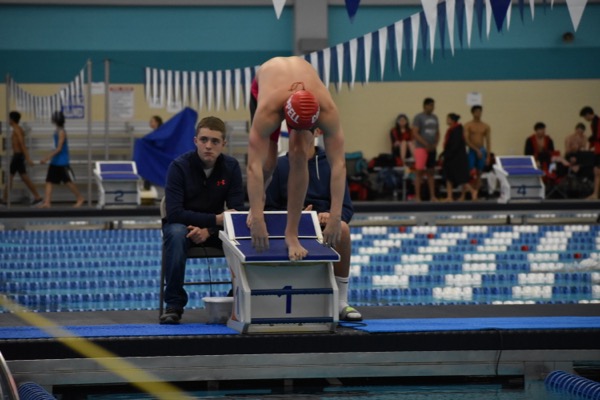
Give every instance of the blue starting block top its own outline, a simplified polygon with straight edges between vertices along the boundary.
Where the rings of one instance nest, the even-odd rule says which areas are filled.
[[[290,262],[287,246],[284,239],[280,238],[274,239],[269,239],[269,250],[259,253],[252,247],[251,239],[238,239],[238,248],[245,257],[245,262]],[[308,252],[308,255],[301,261],[328,261],[335,262],[339,260],[339,255],[333,249],[323,245],[315,239],[299,239],[300,243]]]
[[[543,175],[543,171],[538,169],[532,156],[500,156],[502,157],[497,157],[497,161],[500,165],[501,170],[503,170],[507,175],[530,176],[539,176]]]
[[[138,180],[139,178],[136,167],[135,162],[96,162],[96,173],[98,177],[102,180]]]
[[[225,213],[225,233],[220,235],[222,240],[229,240],[237,250],[239,258],[246,262],[289,262],[289,255],[285,239],[285,230],[287,219],[287,212],[264,212],[265,221],[269,235],[269,250],[259,253],[252,246],[250,230],[247,225],[248,212]],[[308,251],[308,255],[300,262],[326,261],[331,262],[339,261],[339,254],[333,249],[321,244],[322,235],[316,212],[303,212],[300,219],[299,230],[299,240],[302,246]]]

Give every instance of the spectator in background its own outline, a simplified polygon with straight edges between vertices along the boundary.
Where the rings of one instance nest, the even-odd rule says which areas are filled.
[[[74,178],[72,170],[70,166],[70,159],[67,134],[64,128],[65,122],[64,114],[60,111],[56,111],[52,115],[51,119],[56,128],[53,136],[55,148],[51,153],[40,161],[42,165],[50,162],[48,169],[45,186],[45,195],[44,202],[39,205],[40,208],[49,208],[51,204],[53,185],[63,183],[69,188],[76,198],[75,208],[83,205],[84,199],[74,182]]]
[[[342,231],[340,241],[333,246],[340,255],[340,261],[334,263],[334,275],[338,287],[339,309],[339,320],[344,321],[361,321],[362,317],[359,311],[348,305],[348,290],[351,250],[351,243],[349,223],[353,215],[353,208],[347,183],[346,183],[342,207]],[[331,169],[325,152],[321,147],[311,146],[308,155],[309,184],[304,202],[305,210],[313,210],[317,212],[319,221],[322,227],[326,226],[330,217],[331,199],[330,181],[331,177]],[[278,158],[276,167],[270,184],[267,189],[266,196],[266,210],[286,210],[288,194],[288,181],[290,162],[287,154]],[[315,128],[315,138],[319,137],[322,133],[321,129]]]
[[[566,137],[564,146],[565,150],[565,159],[568,165],[573,173],[578,173],[579,169],[577,154],[582,151],[586,151],[588,148],[588,142],[585,136],[585,125],[582,123],[578,123],[575,127],[575,131]]]
[[[466,151],[466,143],[463,126],[459,122],[460,116],[454,113],[448,114],[446,122],[449,127],[446,133],[444,141],[443,163],[442,167],[446,182],[447,194],[446,201],[453,201],[453,191],[454,187],[462,186],[461,194],[458,200],[464,202],[467,189],[471,192],[473,201],[477,199],[477,190],[470,185],[469,163]]]
[[[428,186],[431,200],[436,202],[435,191],[435,184],[434,180],[436,160],[436,149],[440,138],[438,117],[433,112],[436,104],[432,98],[426,98],[423,103],[423,112],[416,115],[413,121],[413,127],[412,131],[415,142],[414,159],[415,157],[415,201],[421,201],[421,184],[423,179],[423,175],[427,175]]]
[[[539,168],[547,173],[550,165],[553,160],[554,146],[553,140],[546,133],[546,125],[542,122],[537,122],[534,126],[534,133],[526,139],[524,154],[533,156]]]
[[[599,198],[600,190],[600,118],[596,115],[591,107],[587,106],[581,109],[580,114],[586,121],[590,122],[591,132],[589,139],[589,146],[594,152],[594,185],[592,194],[586,199],[595,200]]]
[[[408,117],[404,114],[398,114],[395,125],[390,131],[390,135],[392,154],[394,156],[397,165],[406,165],[407,158],[413,157],[415,146]]]
[[[489,125],[481,120],[482,110],[482,105],[475,105],[470,109],[473,119],[464,125],[466,142],[469,148],[468,156],[469,166],[469,170],[474,172],[475,180],[473,185],[475,190],[479,191],[481,186],[481,175],[486,163],[489,163],[489,155],[491,152],[491,129]]]
[[[26,166],[33,166],[34,164],[30,157],[25,141],[23,130],[19,124],[22,115],[16,111],[9,112],[9,122],[12,129],[11,143],[13,152],[9,169],[9,184],[5,185],[3,197],[0,203],[4,204],[8,203],[9,189],[13,187],[14,177],[18,173],[25,184],[34,197],[31,206],[39,205],[43,200],[32,181],[27,173]]]
[[[153,115],[155,116],[152,116],[149,122],[149,125],[150,127],[153,131],[159,128],[163,123],[163,121],[161,117],[157,115]]]
[[[241,210],[244,205],[244,190],[240,166],[236,159],[222,153],[225,145],[226,129],[223,121],[215,117],[205,117],[197,124],[196,133],[193,139],[196,149],[183,154],[174,160],[169,166],[165,190],[166,210],[166,220],[163,225],[163,238],[166,255],[165,292],[166,311],[160,318],[160,324],[179,324],[189,297],[184,288],[185,271],[188,249],[194,245],[222,248],[222,243],[218,236],[219,227],[223,225],[223,215],[226,209]]]

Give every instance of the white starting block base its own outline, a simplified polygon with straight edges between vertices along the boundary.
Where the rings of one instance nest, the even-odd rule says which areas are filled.
[[[302,244],[310,253],[303,261],[290,261],[283,236],[287,212],[269,212],[264,214],[270,236],[270,249],[263,253],[256,253],[252,247],[249,231],[246,225],[247,213],[225,213],[225,231],[220,232],[224,252],[231,271],[234,296],[234,302],[231,316],[228,321],[228,326],[242,333],[335,332],[338,321],[338,291],[333,271],[333,262],[339,260],[339,255],[332,249],[325,247],[317,240],[321,238],[321,232],[315,212],[306,212],[302,215],[300,234]]]
[[[98,186],[98,208],[121,207],[136,207],[141,204],[140,187],[141,180],[137,174],[137,170],[135,162],[129,161],[104,161],[95,163],[94,175]]]
[[[543,200],[545,196],[545,187],[542,180],[543,172],[538,169],[532,156],[503,156],[497,158],[497,163],[493,166],[500,183],[500,196],[498,200],[499,203],[505,203],[516,200]]]

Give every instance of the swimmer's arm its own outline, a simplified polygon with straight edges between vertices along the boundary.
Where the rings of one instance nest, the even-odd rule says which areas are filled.
[[[26,162],[30,163],[32,162],[26,145],[25,143],[23,131],[18,125],[15,129],[15,133],[16,133],[15,137],[17,144],[18,148],[20,148],[21,152],[24,154]]]
[[[486,131],[486,136],[485,134],[486,140],[486,147],[488,158],[492,151],[491,148],[491,128],[488,124]]]

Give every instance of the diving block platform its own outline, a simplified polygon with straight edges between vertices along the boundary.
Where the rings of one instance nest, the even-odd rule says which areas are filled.
[[[338,321],[338,291],[333,272],[333,262],[339,261],[339,254],[331,248],[322,245],[322,234],[316,212],[302,212],[299,228],[300,243],[309,251],[307,257],[300,261],[290,261],[284,235],[288,212],[265,212],[265,220],[269,237],[269,250],[261,253],[256,252],[251,243],[251,233],[246,223],[248,212],[225,213],[224,231],[219,233],[227,261],[231,271],[234,299],[233,309],[227,325],[242,333],[335,332]]]
[[[499,203],[507,203],[513,200],[543,200],[545,196],[545,188],[542,179],[544,172],[537,167],[533,156],[501,156],[496,158],[496,163],[494,166],[494,170],[500,182],[500,196],[498,200]]]
[[[94,174],[97,184],[99,192],[97,208],[114,207],[122,207],[127,206],[134,207],[140,205],[141,201],[140,188],[140,177],[137,173],[136,163],[133,161],[99,161],[95,163]]]

